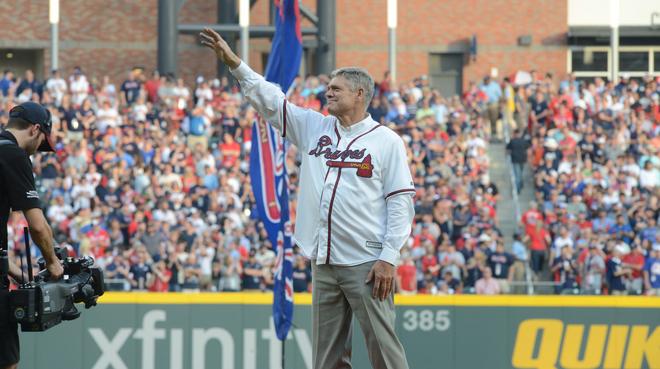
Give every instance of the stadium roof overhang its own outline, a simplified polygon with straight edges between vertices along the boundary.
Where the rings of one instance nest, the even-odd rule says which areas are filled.
[[[579,46],[596,45],[609,45],[612,32],[611,26],[570,26],[567,36],[567,41],[569,45]],[[655,45],[660,44],[660,27],[642,26],[620,26],[619,31],[620,45]]]

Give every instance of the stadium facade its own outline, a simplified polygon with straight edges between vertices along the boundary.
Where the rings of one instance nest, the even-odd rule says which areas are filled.
[[[406,81],[423,74],[444,93],[449,94],[465,89],[471,81],[479,81],[486,74],[510,75],[519,70],[534,70],[561,75],[574,70],[579,77],[611,77],[618,63],[618,72],[640,77],[647,73],[660,74],[660,2],[653,0],[503,0],[499,1],[477,0],[399,0],[397,46],[397,80]],[[121,81],[132,66],[142,66],[149,72],[158,66],[158,0],[133,1],[113,0],[67,0],[61,2],[59,32],[59,66],[65,77],[79,64],[88,76],[101,79],[106,74],[116,81]],[[13,69],[20,76],[26,68],[35,70],[38,78],[47,78],[50,68],[50,26],[48,20],[48,0],[10,0],[0,2],[0,69]],[[336,0],[336,66],[359,65],[367,67],[378,80],[388,67],[387,0]],[[213,76],[217,67],[207,51],[197,44],[195,35],[178,34],[178,74],[190,82],[196,75]],[[222,1],[186,0],[181,2],[178,23],[215,24],[222,18]],[[269,39],[261,38],[250,41],[250,62],[257,71],[262,71],[270,49]],[[252,0],[251,21],[253,25],[269,25],[271,0]],[[307,42],[302,73],[315,72],[314,42]],[[611,44],[615,14],[618,21],[619,44],[614,51]],[[301,0],[308,11],[315,12],[317,0]],[[304,19],[303,27],[311,26],[310,20]]]

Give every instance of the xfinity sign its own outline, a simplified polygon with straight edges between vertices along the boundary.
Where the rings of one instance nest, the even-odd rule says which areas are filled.
[[[227,329],[220,327],[191,327],[166,329],[167,311],[155,309],[144,313],[140,328],[122,327],[110,334],[107,329],[91,327],[87,331],[100,351],[100,355],[94,364],[92,369],[128,369],[132,367],[121,356],[122,349],[128,345],[137,349],[141,369],[156,369],[157,357],[169,356],[169,369],[194,368],[198,369],[209,368],[232,369],[238,368],[238,358],[242,358],[242,369],[257,369],[257,359],[259,350],[267,350],[269,369],[277,369],[281,368],[281,343],[277,338],[273,327],[272,320],[268,319],[268,329],[242,329],[242,337],[236,337]],[[312,369],[312,349],[310,337],[305,329],[292,329],[287,340],[293,340],[297,349],[302,357],[306,368]],[[185,340],[190,340],[191,353],[188,357],[184,351]],[[236,348],[242,340],[242,353]],[[158,369],[166,369],[159,365]],[[213,357],[212,361],[206,358]]]

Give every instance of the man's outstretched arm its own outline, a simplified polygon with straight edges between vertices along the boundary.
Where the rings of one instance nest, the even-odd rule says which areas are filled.
[[[249,102],[267,122],[271,124],[286,138],[299,147],[309,140],[316,139],[316,135],[311,131],[310,126],[318,129],[319,123],[325,117],[316,111],[300,108],[287,102],[285,96],[280,87],[265,80],[263,76],[255,72],[236,55],[218,33],[207,28],[200,35],[201,43],[213,50],[220,61],[229,67],[230,71],[239,82],[244,95]]]

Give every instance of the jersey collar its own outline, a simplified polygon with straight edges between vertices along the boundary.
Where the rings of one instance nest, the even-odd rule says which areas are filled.
[[[363,120],[348,127],[344,127],[338,120],[336,125],[340,133],[345,136],[350,137],[360,134],[372,128],[376,122],[372,119],[369,113]]]

